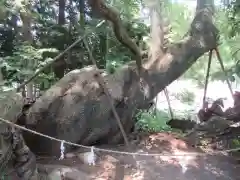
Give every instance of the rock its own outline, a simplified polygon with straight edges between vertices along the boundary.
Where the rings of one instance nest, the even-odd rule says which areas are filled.
[[[77,157],[79,160],[85,164],[91,165],[95,165],[96,162],[98,158],[97,154],[90,151],[86,152],[80,152],[72,153],[68,153],[64,156],[67,158],[73,158]]]
[[[173,119],[169,121],[168,120],[167,125],[168,125],[172,128],[174,128],[182,130],[184,132],[185,132],[192,129],[196,126],[196,122],[189,120],[185,120]]]
[[[90,177],[85,173],[75,168],[61,165],[41,165],[46,169],[48,176],[48,180],[64,180],[62,179],[71,180],[90,180]]]
[[[1,92],[0,101],[0,107],[1,117],[5,118],[7,120],[14,122],[16,122],[17,119],[22,110],[23,104],[24,106],[24,101],[21,95],[17,93],[14,91],[8,91],[6,92]]]
[[[205,123],[203,123],[197,126],[196,130],[199,131],[205,131],[211,133],[217,133],[221,131],[223,131],[227,128],[231,126],[230,125],[234,124],[234,123],[221,117],[217,116],[213,116]]]

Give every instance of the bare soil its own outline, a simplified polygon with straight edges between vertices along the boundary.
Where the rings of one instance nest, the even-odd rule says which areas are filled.
[[[131,147],[131,151],[136,152],[161,153],[170,153],[177,156],[138,156],[115,154],[99,152],[98,155],[98,159],[95,166],[89,166],[76,157],[69,158],[62,160],[55,160],[42,157],[39,161],[40,164],[44,164],[45,169],[51,179],[62,180],[62,179],[67,180],[156,180],[160,179],[169,180],[236,180],[240,179],[240,166],[234,159],[225,154],[209,155],[208,154],[197,156],[198,155],[178,156],[177,154],[185,152],[197,152],[202,153],[210,150],[203,150],[191,147],[186,144],[186,142],[176,137],[175,135],[166,133],[157,133],[144,138],[138,145]],[[123,146],[114,147],[114,150],[125,151],[129,151],[129,149]],[[101,148],[113,149],[112,147],[106,146]]]

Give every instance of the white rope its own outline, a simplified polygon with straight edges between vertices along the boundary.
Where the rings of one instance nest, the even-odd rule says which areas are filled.
[[[92,146],[91,149],[90,155],[89,153],[87,159],[89,165],[91,165],[95,166],[96,164],[96,156],[94,152],[94,146]]]
[[[226,150],[222,150],[211,152],[205,153],[195,152],[191,152],[183,153],[175,155],[168,153],[143,153],[133,152],[119,151],[115,150],[105,149],[94,147],[95,150],[104,152],[120,154],[126,155],[130,155],[135,156],[133,155],[144,156],[157,156],[161,157],[166,156],[172,157],[187,156],[200,156],[217,154],[231,152],[238,151],[240,150],[240,146],[239,148],[228,149]],[[56,138],[40,133],[29,129],[11,122],[2,118],[0,118],[0,121],[22,130],[27,131],[34,134],[53,140],[57,141],[61,143],[64,141],[65,144],[71,145],[77,147],[89,149],[92,149],[92,147],[78,144]]]

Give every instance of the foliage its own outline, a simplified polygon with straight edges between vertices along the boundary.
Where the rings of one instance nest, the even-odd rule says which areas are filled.
[[[234,144],[236,148],[240,147],[240,140],[238,139],[233,139],[233,144]]]
[[[231,139],[229,143],[230,147],[230,148],[237,149],[235,148],[240,148],[240,140],[237,138],[233,139]],[[231,152],[229,153],[233,156],[239,157],[240,153],[240,150]]]
[[[228,32],[230,36],[234,36],[238,34],[240,31],[240,0],[232,0],[231,3],[227,4],[228,8],[227,11],[227,15],[229,22],[230,25],[231,23],[231,26],[229,26],[229,30]]]
[[[165,1],[164,6],[164,14],[167,18],[170,23],[171,31],[169,37],[169,41],[171,42],[175,42],[181,40],[181,39],[186,33],[187,32],[191,22],[194,15],[193,12],[188,9],[186,5],[182,4],[175,3],[171,3],[167,1]]]
[[[115,70],[117,68],[128,62],[132,59],[130,51],[124,47],[117,41],[115,37],[111,37],[114,38],[114,42],[109,42],[109,47],[106,60],[106,70],[111,73],[113,73]],[[143,44],[143,47],[146,47],[146,43],[144,40],[144,36],[145,38],[148,34],[149,27],[147,27],[147,25],[140,21],[135,19],[131,21],[125,22],[125,26],[131,38],[136,39],[138,44]],[[141,39],[138,39],[140,35]],[[142,49],[145,50],[147,49]],[[117,57],[116,55],[117,53]]]
[[[47,48],[49,49],[37,49],[30,45],[24,44],[17,46],[16,48],[12,55],[13,56],[7,56],[3,58],[1,58],[1,64],[2,72],[4,79],[9,79],[6,83],[6,85],[10,86],[14,85],[11,83],[17,82],[21,82],[28,77],[34,73],[45,64],[52,60],[51,58],[46,58],[44,61],[43,58],[44,54],[49,53],[55,53],[59,52],[55,49]],[[46,86],[46,83],[50,83],[53,79],[49,75],[47,76],[42,73],[36,80],[36,83],[41,83],[45,84],[45,89],[50,87],[51,86]]]
[[[144,111],[140,111],[136,116],[137,120],[138,119],[136,123],[136,128],[137,130],[141,130],[147,132],[156,132],[165,131],[169,131],[172,129],[166,124],[169,119],[169,115],[166,112],[162,111],[154,110],[149,111],[151,112]]]

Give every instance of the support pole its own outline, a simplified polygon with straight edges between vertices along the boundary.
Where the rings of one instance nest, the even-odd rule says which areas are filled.
[[[169,112],[172,120],[174,117],[173,110],[172,110],[170,101],[169,94],[167,88],[165,88],[164,91],[164,93],[166,97],[169,109]]]
[[[207,70],[207,71],[205,80],[204,89],[203,104],[202,105],[203,107],[201,108],[205,109],[206,95],[208,83],[210,71],[212,58],[212,50],[209,51],[209,56]]]
[[[127,147],[130,147],[130,143],[129,142],[125,131],[122,124],[119,116],[114,105],[114,103],[110,94],[107,88],[104,80],[101,74],[98,72],[95,77],[98,82],[103,89],[103,90],[107,97],[111,107],[113,114],[114,115],[118,125],[123,137],[125,143]],[[93,56],[89,46],[85,38],[83,40],[84,44],[87,49],[91,60],[93,64],[97,67],[96,61]]]
[[[234,95],[233,97],[233,91],[229,80],[228,77],[227,73],[226,73],[222,59],[219,52],[218,48],[215,48],[215,51],[219,62],[222,70],[224,72],[228,86],[229,89],[233,99]]]

